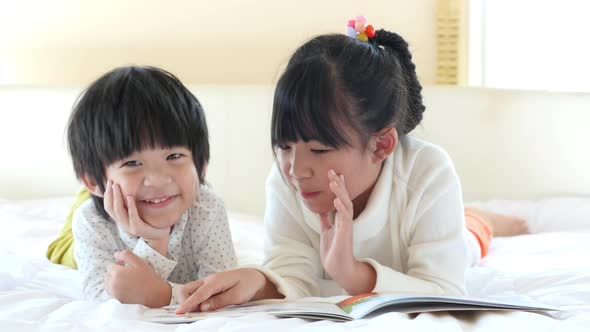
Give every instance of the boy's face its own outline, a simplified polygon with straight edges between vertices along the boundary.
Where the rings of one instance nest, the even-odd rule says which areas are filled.
[[[146,149],[136,152],[121,160],[113,163],[106,168],[106,179],[120,186],[124,196],[131,195],[135,199],[136,205],[140,218],[151,226],[158,228],[165,228],[174,225],[185,211],[192,206],[198,196],[200,182],[191,151],[184,147]]]

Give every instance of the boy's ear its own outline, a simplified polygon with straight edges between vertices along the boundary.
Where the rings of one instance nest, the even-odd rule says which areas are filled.
[[[398,143],[398,134],[396,128],[383,128],[374,135],[373,138],[372,146],[373,157],[375,161],[380,162],[384,161],[389,155],[393,153]]]
[[[81,178],[83,184],[90,193],[95,196],[101,197],[105,196],[104,195],[100,188],[98,184],[93,177],[88,175],[89,174],[84,174]]]

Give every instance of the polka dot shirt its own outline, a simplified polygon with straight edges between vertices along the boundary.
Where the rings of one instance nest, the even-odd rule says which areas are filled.
[[[202,278],[209,274],[234,268],[236,264],[236,257],[231,237],[227,215],[222,200],[209,188],[203,185],[200,188],[200,194],[194,205],[186,211],[172,229],[170,236],[167,256],[162,255],[151,247],[142,239],[127,233],[111,219],[105,219],[98,212],[92,200],[87,201],[75,212],[73,224],[75,259],[83,279],[83,290],[85,299],[103,301],[111,298],[105,287],[104,278],[108,265],[115,262],[114,253],[123,250],[129,250],[149,263],[163,280],[167,280],[173,288],[173,295],[177,292],[179,285]],[[170,304],[175,304],[176,300],[174,295]]]

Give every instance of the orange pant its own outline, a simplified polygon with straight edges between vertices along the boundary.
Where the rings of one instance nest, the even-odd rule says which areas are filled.
[[[479,215],[470,211],[464,210],[465,220],[467,229],[474,235],[480,245],[481,253],[482,258],[487,255],[490,243],[491,243],[493,232],[491,227],[486,220]]]

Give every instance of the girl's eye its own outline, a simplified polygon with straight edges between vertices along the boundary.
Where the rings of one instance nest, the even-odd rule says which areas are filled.
[[[278,145],[277,147],[281,150],[289,150],[290,148],[290,146],[288,145]]]
[[[167,158],[167,160],[173,160],[181,158],[184,155],[180,153],[175,153],[170,155]]]
[[[123,163],[121,167],[129,166],[130,167],[140,166],[142,164],[138,161],[134,161],[135,160],[131,161],[127,161]]]
[[[311,149],[311,152],[317,154],[324,154],[329,152],[333,150],[325,149]]]

